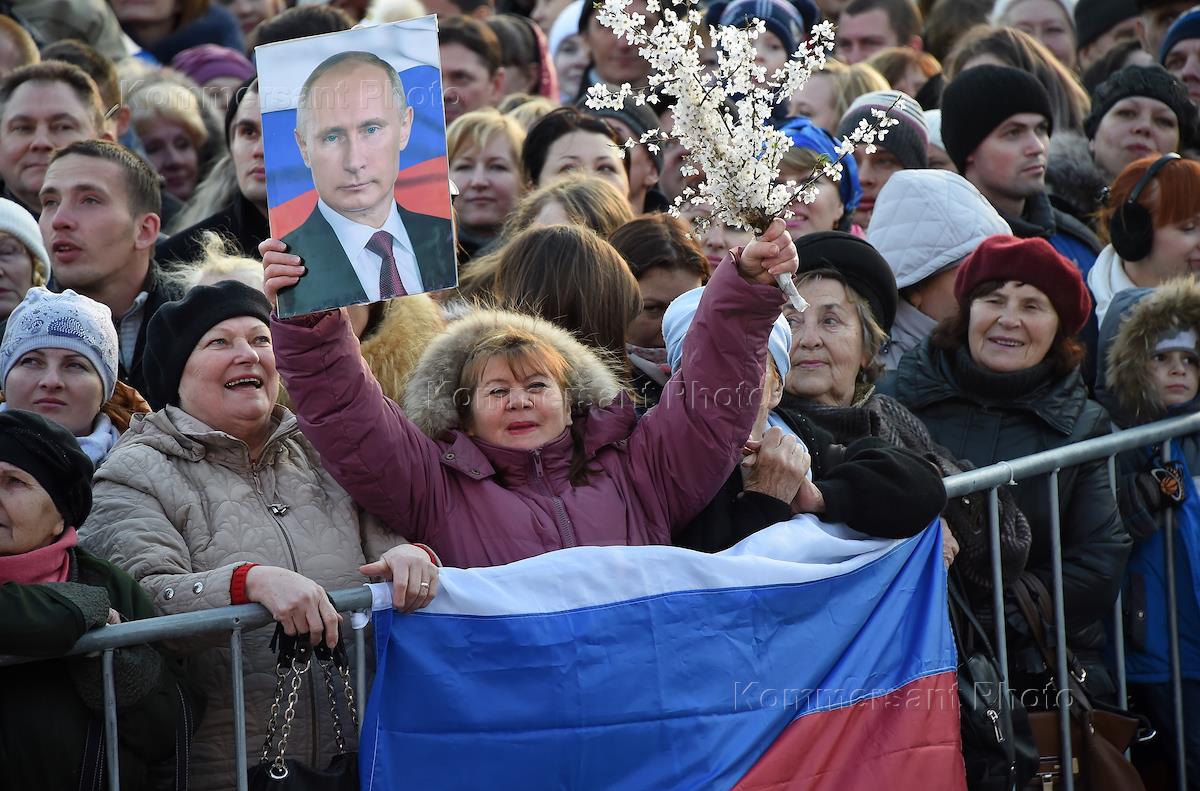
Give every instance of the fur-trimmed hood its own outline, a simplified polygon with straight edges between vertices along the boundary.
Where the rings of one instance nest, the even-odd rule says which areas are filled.
[[[1100,194],[1110,181],[1095,162],[1089,147],[1089,140],[1079,132],[1063,131],[1052,136],[1047,157],[1046,192],[1054,206],[1074,217],[1090,227],[1094,220],[1093,215],[1100,209]]]
[[[362,354],[386,396],[398,402],[402,400],[407,382],[426,347],[446,326],[438,304],[426,295],[414,295],[407,298],[388,302],[384,316],[378,327],[360,342]]]
[[[1165,333],[1186,329],[1200,331],[1200,285],[1190,279],[1178,279],[1154,289],[1134,289],[1121,292],[1114,298],[1100,330],[1098,354],[1105,364],[1098,375],[1096,391],[1097,397],[1121,425],[1141,424],[1162,417],[1166,412],[1146,372],[1146,364],[1152,357],[1157,340]],[[1200,398],[1175,409],[1189,412],[1200,407]]]
[[[403,408],[406,415],[430,438],[439,439],[445,432],[461,428],[454,398],[462,370],[470,353],[485,335],[499,328],[509,326],[529,333],[545,341],[562,354],[568,363],[567,386],[575,412],[585,411],[589,407],[608,406],[622,391],[618,376],[599,351],[584,345],[565,329],[538,317],[503,310],[478,310],[456,321],[431,342],[413,370],[405,392]]]

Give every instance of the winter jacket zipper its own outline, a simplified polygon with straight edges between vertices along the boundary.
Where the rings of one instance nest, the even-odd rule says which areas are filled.
[[[283,504],[269,502],[261,483],[257,468],[252,465],[251,472],[256,492],[260,500],[272,515],[279,528],[292,563],[292,571],[300,573],[298,560],[293,543],[284,526],[282,517],[288,512],[289,507]],[[320,740],[319,716],[316,699],[318,694],[315,678],[316,674],[309,674],[308,685],[309,693],[310,753],[310,765],[317,766],[319,761],[321,747]]]
[[[554,507],[557,525],[560,535],[560,539],[564,548],[578,546],[574,533],[573,526],[567,514],[563,500],[554,493],[544,475],[540,449],[532,452],[536,477],[552,501]]]

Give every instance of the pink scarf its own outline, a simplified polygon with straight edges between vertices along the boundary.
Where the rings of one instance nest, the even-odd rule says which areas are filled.
[[[36,584],[67,581],[70,568],[70,559],[69,550],[77,545],[77,536],[75,528],[69,526],[56,541],[44,547],[14,556],[0,556],[0,583]]]

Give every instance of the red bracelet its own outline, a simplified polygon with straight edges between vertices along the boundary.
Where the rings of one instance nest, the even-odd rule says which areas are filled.
[[[431,561],[435,566],[441,567],[442,563],[438,557],[430,547],[422,543],[413,543],[412,546],[419,548],[426,552],[428,554]]]
[[[249,603],[246,592],[246,579],[248,572],[260,564],[254,563],[246,563],[237,567],[234,571],[231,577],[230,588],[230,603],[235,605]]]

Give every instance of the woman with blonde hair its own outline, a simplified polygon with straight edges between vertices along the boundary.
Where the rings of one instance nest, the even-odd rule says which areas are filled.
[[[464,114],[451,123],[447,131],[447,150],[450,177],[460,192],[454,199],[457,241],[470,257],[496,239],[506,218],[524,191],[525,185],[520,173],[520,154],[526,133],[518,122],[494,109],[488,108]]]
[[[832,58],[827,61],[824,69],[814,72],[803,88],[791,97],[789,108],[789,116],[805,116],[819,127],[834,135],[837,131],[838,123],[854,100],[864,94],[891,89],[887,79],[873,66],[863,61],[850,66]]]
[[[35,286],[46,286],[50,275],[50,260],[36,219],[21,204],[0,197],[0,320],[6,320],[13,310],[24,298],[29,289]]]
[[[181,201],[187,201],[195,190],[201,176],[201,151],[208,139],[200,103],[194,94],[180,84],[166,81],[155,81],[136,87],[126,98],[131,114],[132,127],[141,140],[148,159],[165,182],[166,190]]]

